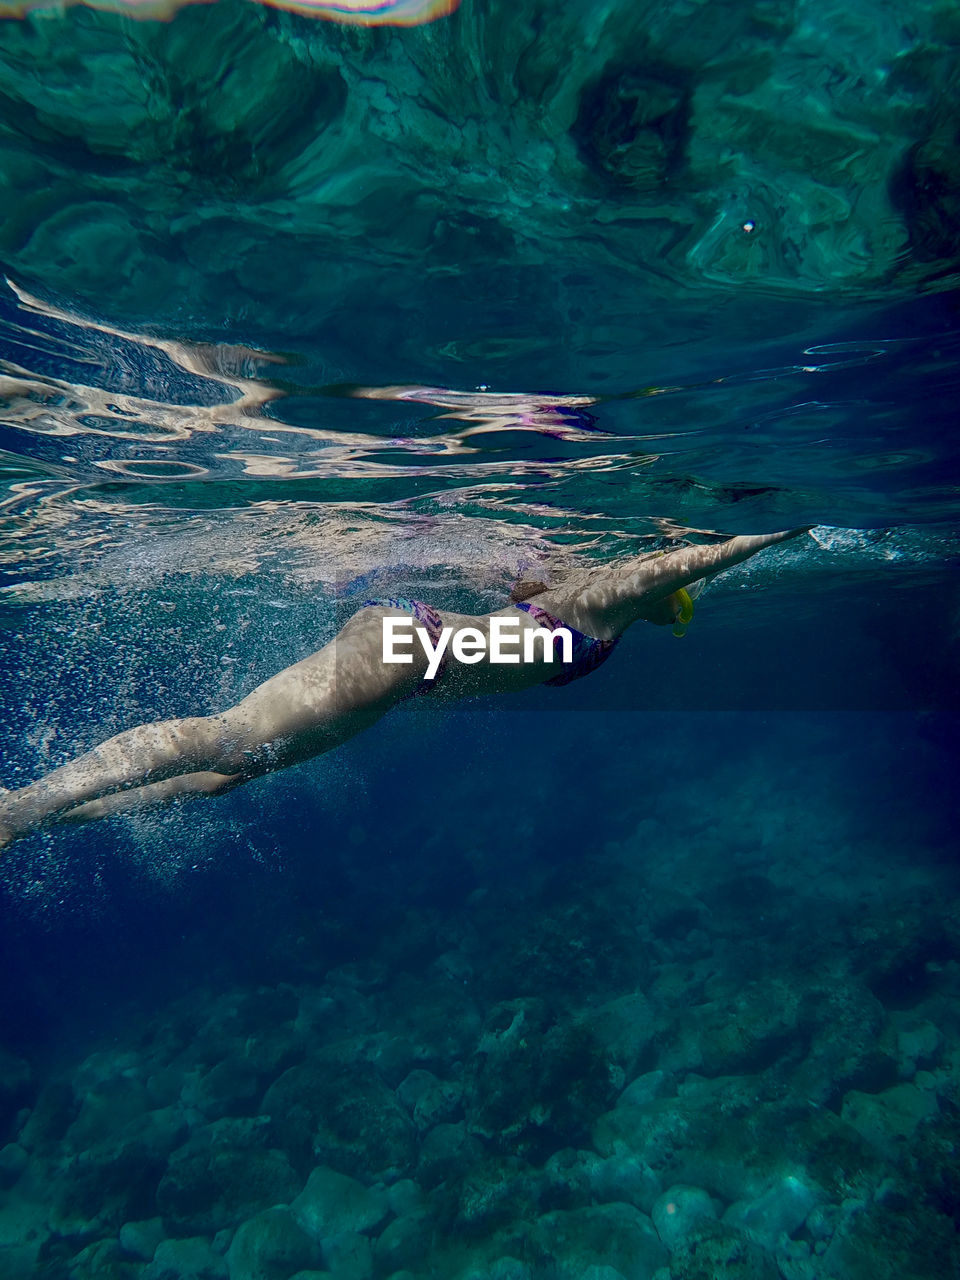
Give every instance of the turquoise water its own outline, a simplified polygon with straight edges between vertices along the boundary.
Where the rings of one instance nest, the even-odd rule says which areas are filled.
[[[950,3],[482,3],[276,7],[220,0],[179,9],[0,9],[0,785],[16,789],[132,724],[219,711],[327,642],[364,599],[401,593],[471,614],[500,609],[518,577],[562,574],[645,549],[807,524],[810,534],[717,577],[683,640],[641,623],[588,681],[448,705],[417,698],[330,754],[204,802],[35,833],[5,851],[0,876],[0,1274],[22,1280],[931,1280],[958,1274],[960,1039],[956,813],[960,516],[956,437],[960,19]]]

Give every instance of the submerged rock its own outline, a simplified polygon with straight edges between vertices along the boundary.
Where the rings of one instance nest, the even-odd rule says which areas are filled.
[[[661,1192],[662,1184],[650,1168],[641,1160],[633,1156],[617,1155],[604,1159],[594,1152],[565,1149],[550,1157],[543,1168],[547,1181],[544,1195],[549,1199],[548,1207],[572,1208],[594,1203],[626,1202],[648,1213]]]
[[[716,1211],[708,1194],[700,1188],[676,1185],[667,1189],[652,1206],[651,1217],[660,1239],[669,1250],[673,1251],[690,1236],[694,1227],[704,1220],[716,1218]]]
[[[393,1220],[380,1235],[375,1246],[375,1256],[378,1269],[387,1274],[408,1266],[419,1269],[428,1255],[436,1224],[431,1215],[424,1211]]]
[[[859,1132],[871,1146],[890,1158],[895,1158],[907,1139],[915,1133],[920,1122],[937,1113],[938,1107],[936,1095],[922,1090],[911,1084],[901,1084],[875,1095],[851,1090],[845,1097],[841,1114],[844,1121]]]
[[[729,1000],[713,1002],[683,1013],[671,1048],[661,1056],[659,1066],[675,1070],[694,1070],[708,1076],[757,1073],[781,1060],[798,1056],[807,1043],[807,1017],[801,992],[781,980],[750,983]]]
[[[386,1192],[387,1200],[391,1211],[398,1217],[407,1215],[423,1207],[425,1197],[423,1190],[419,1184],[412,1179],[400,1179],[389,1187]]]
[[[410,1119],[392,1091],[371,1067],[358,1066],[353,1069],[336,1064],[306,1063],[287,1070],[267,1091],[261,1107],[271,1118],[279,1140],[298,1164],[311,1166],[319,1160],[344,1173],[374,1177],[389,1171],[406,1172],[412,1167],[415,1152],[414,1131]]]
[[[901,1206],[879,1203],[867,1207],[862,1204],[846,1216],[829,1246],[817,1261],[824,1274],[849,1277],[853,1280],[900,1280],[908,1275],[926,1278],[954,1276],[960,1273],[960,1238],[951,1219],[923,1204],[918,1204],[912,1198]]]
[[[164,1240],[159,1245],[152,1260],[142,1273],[141,1280],[227,1280],[228,1271],[227,1264],[223,1257],[214,1250],[206,1236],[174,1240]]]
[[[543,1002],[532,998],[502,1002],[489,1012],[475,1053],[466,1072],[464,1101],[468,1129],[496,1145],[502,1151],[534,1156],[562,1146],[573,1145],[585,1135],[593,1118],[615,1094],[608,1062],[597,1039],[587,1025],[556,1022]]]
[[[144,1084],[138,1080],[125,1075],[117,1075],[97,1082],[95,1086],[84,1094],[79,1113],[66,1134],[66,1142],[76,1151],[83,1151],[104,1140],[110,1140],[129,1122],[137,1122],[152,1110],[149,1095]],[[176,1131],[177,1121],[170,1126]]]
[[[877,1159],[859,1133],[826,1108],[758,1100],[755,1082],[745,1079],[691,1081],[676,1099],[661,1099],[645,1108],[619,1107],[599,1118],[594,1128],[594,1142],[603,1156],[632,1156],[648,1164],[664,1183],[682,1183],[705,1188],[712,1195],[727,1202],[758,1197],[774,1182],[807,1169],[809,1178],[831,1195],[848,1194],[851,1183],[867,1188],[876,1175]]]
[[[397,1089],[397,1097],[411,1113],[416,1127],[422,1131],[430,1129],[438,1124],[455,1120],[462,1109],[463,1087],[455,1081],[441,1081],[430,1072],[418,1068],[403,1079]]]
[[[661,1191],[662,1182],[651,1168],[641,1159],[628,1155],[613,1155],[602,1162],[596,1170],[592,1179],[593,1194],[598,1202],[619,1201],[634,1205],[646,1213],[651,1212],[653,1203]]]
[[[49,1242],[51,1234],[47,1221],[48,1211],[45,1204],[24,1199],[15,1191],[0,1202],[0,1260],[6,1276],[8,1272],[12,1280],[33,1280],[37,1273],[39,1259]]]
[[[632,1106],[641,1107],[670,1092],[671,1078],[663,1070],[655,1070],[639,1076],[632,1080],[623,1091],[617,1101],[617,1106]]]
[[[916,1074],[918,1069],[925,1069],[935,1065],[943,1046],[944,1038],[939,1028],[929,1021],[912,1018],[899,1027],[896,1034],[899,1071],[902,1077],[909,1080]]]
[[[61,1140],[75,1119],[82,1103],[69,1081],[54,1077],[43,1084],[34,1106],[19,1135],[19,1141],[30,1152],[42,1152]]]
[[[634,1075],[646,1050],[650,1045],[656,1029],[649,1003],[643,995],[635,993],[627,995],[590,1009],[581,1017],[577,1025],[585,1027],[603,1049],[609,1062],[623,1073],[622,1078],[627,1081]]]
[[[457,1174],[482,1158],[484,1149],[482,1143],[468,1133],[465,1124],[439,1124],[425,1135],[421,1145],[416,1174],[425,1188],[432,1188],[449,1176]]]
[[[488,1240],[498,1228],[527,1221],[535,1214],[540,1189],[539,1180],[524,1162],[512,1158],[497,1159],[481,1156],[464,1163],[433,1196],[441,1220],[449,1224],[455,1235],[474,1240]]]
[[[320,1167],[312,1172],[302,1192],[291,1202],[290,1209],[293,1216],[304,1231],[317,1241],[346,1232],[359,1233],[375,1230],[386,1218],[390,1211],[387,1195],[385,1191],[368,1188],[354,1179],[328,1168]]]
[[[268,1209],[245,1222],[238,1228],[227,1255],[229,1280],[286,1280],[297,1271],[319,1267],[321,1259],[319,1247],[299,1227],[287,1209],[278,1207]]]
[[[530,1232],[531,1243],[556,1260],[559,1274],[574,1280],[592,1266],[611,1266],[621,1273],[625,1280],[650,1280],[654,1272],[668,1261],[668,1255],[650,1219],[633,1207],[625,1204],[611,1204],[547,1214],[536,1222]]]
[[[841,973],[827,983],[818,983],[807,991],[810,1038],[808,1052],[791,1079],[797,1093],[817,1102],[835,1105],[848,1088],[878,1089],[895,1083],[899,1076],[895,1043],[887,1034],[888,1020],[882,1004],[865,986]]]
[[[243,1221],[265,1205],[289,1202],[301,1190],[302,1180],[280,1150],[209,1145],[202,1138],[175,1152],[157,1189],[156,1203],[168,1230],[175,1235],[210,1234]]]
[[[780,1280],[780,1273],[773,1257],[735,1228],[724,1223],[707,1221],[698,1226],[685,1241],[679,1244],[671,1259],[670,1274],[671,1280],[704,1280],[721,1276],[726,1280]]]
[[[139,1280],[140,1266],[124,1256],[117,1241],[113,1240],[100,1240],[87,1246],[74,1256],[66,1270],[68,1280]]]
[[[142,1219],[155,1212],[157,1191],[170,1153],[186,1134],[182,1116],[173,1111],[155,1112],[148,1111],[121,1125],[115,1134],[76,1153],[54,1184],[50,1224],[61,1234],[83,1238],[117,1232],[125,1222]],[[71,1128],[70,1143],[74,1147],[78,1140]],[[110,1131],[98,1124],[98,1133]]]
[[[163,1226],[160,1217],[147,1220],[126,1222],[121,1226],[118,1238],[122,1249],[134,1258],[144,1261],[152,1260],[157,1248],[164,1236]]]
[[[237,1055],[225,1059],[212,1068],[197,1083],[192,1100],[195,1106],[211,1120],[230,1115],[254,1114],[262,1094],[264,1082],[264,1072],[246,1058]]]
[[[784,1236],[790,1236],[802,1226],[810,1212],[825,1198],[822,1189],[797,1176],[789,1175],[767,1188],[760,1196],[750,1201],[738,1201],[729,1207],[723,1217],[724,1222],[740,1228],[752,1239],[772,1250],[778,1248]]]
[[[355,1232],[346,1231],[326,1238],[323,1242],[322,1250],[325,1263],[336,1280],[370,1280],[374,1273],[375,1265],[374,1245],[369,1237]]]

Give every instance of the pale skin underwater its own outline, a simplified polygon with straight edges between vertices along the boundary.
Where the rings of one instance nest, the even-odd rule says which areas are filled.
[[[252,779],[323,754],[367,728],[419,688],[427,672],[427,654],[416,644],[409,650],[414,661],[398,665],[383,661],[383,620],[403,611],[369,606],[360,609],[328,645],[265,681],[234,706],[215,714],[138,725],[119,734],[25,788],[3,794],[0,804],[0,850],[27,833],[60,822],[85,822],[124,811],[154,807],[188,795],[216,796]],[[763,535],[734,537],[718,544],[687,546],[669,552],[624,559],[536,594],[534,603],[564,624],[600,641],[615,640],[638,619],[669,626],[679,614],[682,589],[745,561],[762,550],[807,533],[807,527]],[[448,653],[443,677],[429,695],[446,700],[517,691],[543,683],[557,674],[557,668],[544,660],[542,644],[539,659],[510,666],[483,660],[469,664]],[[533,617],[511,605],[490,615],[470,616],[437,611],[445,627],[476,629],[489,640],[492,618],[519,618],[520,633],[539,627]]]

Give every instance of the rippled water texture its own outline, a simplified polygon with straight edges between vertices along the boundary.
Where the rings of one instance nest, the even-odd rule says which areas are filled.
[[[619,552],[687,530],[735,532],[807,522],[819,527],[802,563],[812,572],[843,570],[936,569],[954,555],[957,539],[956,393],[960,20],[954,7],[935,3],[594,4],[341,5],[340,14],[422,25],[370,27],[228,1],[186,7],[168,21],[89,9],[39,10],[0,24],[0,251],[8,282],[0,299],[2,559],[10,601],[65,595],[178,572],[237,577],[265,569],[349,593],[374,573],[454,581],[475,591],[498,591],[531,562]]]

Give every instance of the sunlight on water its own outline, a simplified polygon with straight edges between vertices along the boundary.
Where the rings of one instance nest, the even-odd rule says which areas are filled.
[[[3,430],[0,562],[21,598],[95,577],[178,571],[248,574],[266,566],[330,583],[346,583],[399,556],[410,569],[453,569],[475,584],[500,584],[525,563],[637,550],[655,540],[808,519],[835,527],[842,513],[851,527],[879,518],[889,527],[935,512],[937,489],[913,481],[936,465],[937,447],[891,429],[885,404],[858,381],[865,367],[886,378],[908,375],[924,349],[920,337],[814,343],[795,350],[794,361],[595,395],[393,384],[312,383],[301,358],[238,345],[187,342],[127,330],[44,301],[9,281],[17,305],[2,329],[8,358],[0,361]],[[926,536],[903,529],[892,538],[915,559]],[[943,550],[954,538],[944,529],[926,539]]]

